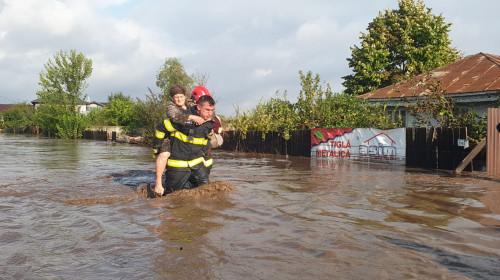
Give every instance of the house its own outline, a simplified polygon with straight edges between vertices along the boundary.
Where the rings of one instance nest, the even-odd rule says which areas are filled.
[[[438,81],[446,96],[454,99],[458,107],[470,110],[474,110],[478,115],[482,116],[487,113],[487,108],[498,107],[498,103],[500,92],[500,56],[482,53],[477,54],[468,56],[451,64],[434,69],[427,73],[419,75],[407,81],[402,82],[373,91],[359,96],[359,98],[367,99],[370,103],[382,103],[387,105],[388,110],[395,110],[402,116],[404,125],[408,127],[414,126],[415,119],[407,112],[405,105],[409,102],[413,102],[422,96],[431,93],[424,85]]]
[[[0,112],[2,112],[8,110],[14,106],[14,104],[0,104]]]
[[[87,113],[95,109],[102,108],[108,105],[108,103],[99,102],[93,101],[91,101],[86,103],[86,113]]]
[[[78,110],[79,113],[83,114],[87,114],[91,111],[95,109],[104,107],[108,104],[106,103],[99,102],[93,101],[88,101],[78,100],[77,104]],[[40,99],[37,99],[30,102],[33,104],[33,108],[35,109],[43,103]]]

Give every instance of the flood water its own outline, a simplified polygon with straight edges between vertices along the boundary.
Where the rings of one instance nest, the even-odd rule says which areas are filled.
[[[135,191],[137,184],[154,181],[154,161],[151,156],[151,149],[132,145],[82,140],[58,140],[16,135],[0,134],[0,279],[498,279],[500,275],[500,182],[472,176],[453,177],[443,173],[415,171],[399,166],[338,161],[324,161],[306,158],[248,154],[214,150],[214,165],[209,186],[175,193],[163,198],[151,199],[139,197]]]

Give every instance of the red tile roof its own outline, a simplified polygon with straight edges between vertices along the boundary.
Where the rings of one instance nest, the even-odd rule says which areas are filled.
[[[430,71],[430,79],[439,80],[446,94],[474,93],[481,92],[488,92],[500,90],[500,56],[482,53],[479,53],[474,55],[468,56],[451,64]],[[421,86],[429,77],[427,73],[417,76],[407,81],[388,86],[359,96],[361,98],[373,99],[396,98],[418,96],[426,93],[425,87]]]
[[[0,112],[3,111],[10,109],[10,108],[15,105],[12,104],[0,104]]]

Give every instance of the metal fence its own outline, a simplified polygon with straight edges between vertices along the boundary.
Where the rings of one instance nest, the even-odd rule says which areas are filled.
[[[310,157],[311,143],[311,130],[298,130],[290,132],[290,140],[285,140],[278,132],[270,132],[263,134],[262,132],[254,131],[249,131],[244,134],[239,131],[225,131],[223,134],[224,142],[221,148],[226,150],[272,154],[278,154],[285,155]]]
[[[458,139],[467,139],[467,128],[445,128],[433,127],[431,128],[406,128],[406,166],[431,169],[454,170],[462,161],[467,155],[471,151],[472,147],[466,148],[458,145]],[[227,131],[223,133],[224,143],[221,148],[225,150],[296,156],[311,157],[311,130],[297,130],[290,133],[290,139],[286,140],[278,133],[274,132],[270,132],[263,134],[262,132],[250,131],[244,134],[238,131]],[[480,155],[477,159],[464,169],[471,170],[484,167],[483,161],[486,156]]]
[[[415,167],[431,169],[454,170],[470,152],[470,148],[465,148],[458,144],[459,139],[467,139],[467,128],[449,128],[431,127],[429,128],[406,128],[406,166],[411,167]],[[466,169],[471,169],[472,165]]]

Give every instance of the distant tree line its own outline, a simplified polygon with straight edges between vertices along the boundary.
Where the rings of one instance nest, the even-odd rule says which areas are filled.
[[[169,89],[174,83],[181,83],[189,89],[196,85],[206,83],[208,76],[204,74],[187,75],[179,58],[167,58],[158,72],[156,84],[161,92],[154,92],[149,88],[144,100],[139,99],[135,100],[121,92],[111,93],[108,97],[104,107],[96,109],[83,113],[79,109],[87,98],[83,91],[88,87],[86,81],[92,73],[92,60],[74,50],[68,52],[61,50],[43,66],[45,70],[40,73],[40,89],[36,94],[41,104],[35,109],[31,104],[25,103],[16,104],[11,108],[1,113],[1,118],[0,128],[9,129],[15,132],[22,132],[37,127],[41,134],[59,138],[72,139],[81,138],[84,130],[92,126],[123,126],[126,133],[143,135],[147,139],[151,140],[157,123],[161,122],[166,116],[166,102],[170,100]]]

